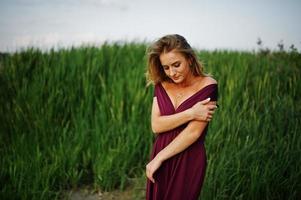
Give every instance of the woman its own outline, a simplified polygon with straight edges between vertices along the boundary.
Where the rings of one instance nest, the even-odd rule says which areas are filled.
[[[177,34],[163,36],[151,46],[148,51],[148,65],[147,76],[149,83],[155,84],[151,121],[152,129],[156,136],[149,162],[146,167],[147,184],[146,189],[146,200],[195,200],[199,197],[205,175],[206,165],[207,164],[204,143],[205,136],[207,132],[208,123],[212,118],[213,113],[216,108],[217,92],[217,82],[212,78],[204,73],[202,66],[193,50],[184,37]]]

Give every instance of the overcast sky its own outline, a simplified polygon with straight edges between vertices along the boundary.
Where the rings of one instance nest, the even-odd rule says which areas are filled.
[[[256,42],[259,37],[263,40],[263,46],[272,49],[276,49],[278,43],[282,40],[287,49],[292,43],[301,51],[301,0],[255,0],[251,1],[235,0],[172,0],[168,1],[160,0],[46,0],[0,0],[0,51],[12,51],[29,45],[42,48],[59,47],[66,47],[72,45],[78,45],[83,43],[100,44],[104,41],[152,41],[166,34],[177,33],[183,35],[193,47],[201,49],[222,49],[252,50],[258,48]]]

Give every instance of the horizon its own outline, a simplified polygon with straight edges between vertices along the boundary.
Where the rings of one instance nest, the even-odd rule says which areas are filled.
[[[68,0],[60,1],[56,0],[49,2],[41,0],[2,0],[0,4],[0,52],[12,52],[31,47],[38,48],[42,50],[75,47],[87,44],[97,46],[107,42],[123,42],[150,43],[164,35],[176,33],[184,36],[193,48],[201,50],[216,50],[255,51],[259,49],[257,42],[259,37],[262,41],[262,47],[274,51],[278,49],[278,44],[282,43],[287,51],[292,44],[300,51],[301,47],[301,27],[298,22],[301,17],[301,2],[296,0],[282,1],[278,0],[274,1],[270,0],[246,2],[235,0],[230,3],[224,0],[219,1],[195,0],[182,1],[176,0],[171,4],[166,1],[157,0],[150,2],[146,1],[112,0]]]

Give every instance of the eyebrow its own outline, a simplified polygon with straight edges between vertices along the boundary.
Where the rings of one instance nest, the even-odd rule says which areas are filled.
[[[170,65],[175,65],[177,63],[181,61],[178,60],[173,63]],[[169,65],[162,65],[164,67]]]

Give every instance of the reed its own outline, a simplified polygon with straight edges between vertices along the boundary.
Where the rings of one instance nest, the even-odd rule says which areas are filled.
[[[103,190],[124,189],[134,177],[143,177],[154,138],[150,126],[150,117],[153,88],[145,86],[146,44],[136,43],[106,43],[100,47],[86,46],[42,52],[38,49],[30,48],[0,57],[0,182],[1,188],[0,199],[61,199],[63,191],[85,185],[92,185]],[[251,52],[225,51],[198,51],[198,55],[205,64],[206,71],[213,74],[219,85],[219,108],[215,114],[206,138],[206,144],[208,159],[208,166],[202,194],[203,199],[296,199],[301,196],[301,156],[300,116],[301,110],[301,84],[300,79],[301,55],[297,52],[273,52],[266,54]]]

